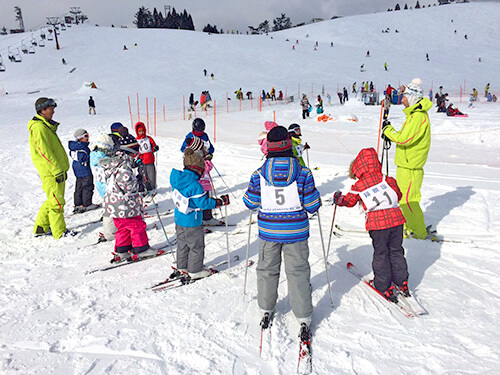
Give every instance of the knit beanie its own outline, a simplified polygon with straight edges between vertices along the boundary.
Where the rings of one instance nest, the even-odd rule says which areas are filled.
[[[415,104],[420,100],[423,98],[422,82],[420,78],[414,78],[405,88],[404,93],[403,93],[408,99],[409,106],[413,106]]]
[[[75,139],[78,141],[81,139],[85,138],[88,134],[88,132],[86,130],[82,129],[78,129],[74,134]]]
[[[111,125],[111,132],[116,132],[122,127],[124,126],[119,122],[116,122]]]
[[[272,121],[266,121],[264,124],[266,130],[269,131],[274,128],[278,126],[278,124]]]
[[[187,138],[186,142],[186,146],[192,149],[194,151],[198,151],[203,149],[204,144],[200,137],[195,136],[193,137]]]
[[[267,138],[268,157],[289,156],[293,156],[292,147],[293,144],[286,128],[282,126],[277,126],[269,131]]]
[[[184,154],[184,168],[190,170],[194,172],[200,177],[203,173],[205,169],[205,163],[201,155],[189,147],[185,149]]]

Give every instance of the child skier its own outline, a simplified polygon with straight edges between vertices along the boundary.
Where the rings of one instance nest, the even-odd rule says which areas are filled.
[[[311,106],[306,95],[307,94],[303,94],[301,101],[302,114],[302,118],[305,119],[307,115],[308,118],[309,116],[309,107]]]
[[[139,158],[142,162],[139,168],[139,175],[142,182],[146,189],[147,193],[153,196],[156,195],[156,178],[155,159],[154,152],[159,151],[159,146],[155,142],[152,137],[146,135],[146,129],[145,124],[141,122],[136,122],[135,129],[137,136],[137,140],[139,147]]]
[[[106,192],[104,199],[104,206],[107,213],[111,216],[116,227],[114,261],[119,262],[130,260],[138,260],[144,257],[159,255],[159,251],[150,247],[148,241],[148,237],[146,233],[146,225],[142,217],[143,211],[143,206],[142,199],[139,192],[139,183],[133,170],[136,164],[133,156],[127,152],[117,149],[111,143],[106,145],[102,144],[106,151],[110,157],[99,160],[99,165],[103,168],[107,183]]]
[[[219,198],[215,199],[209,198],[199,182],[199,178],[203,175],[205,167],[205,162],[202,156],[188,147],[184,150],[184,171],[173,169],[170,175],[170,181],[173,191],[173,198],[175,206],[175,217],[177,240],[177,266],[178,270],[189,275],[193,279],[197,279],[209,276],[212,272],[203,268],[204,254],[204,234],[201,210],[210,210],[216,207],[230,204],[228,195],[223,195]]]
[[[312,174],[308,168],[302,167],[292,153],[292,142],[286,128],[279,126],[274,128],[268,133],[267,142],[269,153],[263,165],[252,174],[248,188],[243,198],[245,205],[252,210],[259,209],[258,220],[260,245],[257,272],[258,304],[263,314],[261,325],[263,329],[269,328],[278,295],[278,288],[281,262],[283,256],[292,310],[301,325],[301,333],[310,334],[309,328],[313,311],[311,291],[308,239],[309,235],[309,221],[307,213],[315,213],[321,206],[320,196],[315,186]]]
[[[279,125],[278,124],[272,121],[266,121],[264,124],[266,130],[260,133],[259,137],[258,138],[258,142],[261,147],[261,152],[262,150],[263,155],[267,157],[268,152],[267,145],[267,135],[270,130],[275,127]]]
[[[73,160],[72,166],[76,179],[74,198],[74,203],[75,207],[73,213],[81,213],[98,207],[92,204],[92,199],[94,187],[92,171],[89,162],[90,158],[89,139],[89,135],[87,131],[83,129],[79,129],[74,133],[75,141],[69,141],[68,146],[70,152],[70,156]]]
[[[303,159],[302,155],[305,150],[310,149],[310,147],[306,142],[303,146],[301,138],[301,129],[299,125],[294,123],[289,126],[288,129],[289,134],[293,143],[292,152],[293,150],[293,156],[297,158],[301,166],[306,167],[306,165]]]
[[[206,154],[204,157],[205,160],[211,161],[213,157],[214,149],[213,145],[212,145],[208,135],[205,131],[205,123],[203,119],[199,118],[195,118],[192,123],[192,131],[186,135],[185,139],[181,147],[181,152],[184,152],[187,146],[192,142],[192,138],[196,137],[200,138],[203,143],[205,150]],[[208,209],[203,212],[203,220],[209,223],[214,220],[213,218],[211,209]],[[211,175],[208,175],[209,180]]]
[[[318,95],[315,103],[316,109],[317,114],[322,114],[323,112],[323,101],[320,95]]]
[[[395,285],[406,296],[410,296],[408,288],[408,269],[402,245],[403,237],[403,228],[405,220],[398,203],[402,196],[401,192],[394,178],[383,175],[381,171],[382,167],[378,159],[376,151],[372,148],[362,149],[349,167],[349,177],[359,180],[351,188],[350,192],[344,196],[339,190],[334,195],[334,203],[339,206],[353,207],[359,201],[366,213],[366,229],[371,237],[374,250],[372,265],[374,273],[373,286],[378,290],[390,301],[397,302],[397,298],[394,294]]]
[[[98,163],[102,159],[107,158],[114,154],[114,149],[117,147],[111,135],[103,134],[98,137],[95,147],[90,154],[90,165],[96,180],[96,189],[100,196],[104,199],[106,191],[106,178],[103,167]],[[98,242],[113,241],[115,237],[116,228],[114,224],[113,219],[106,210],[104,210],[103,217],[103,232],[99,234]]]

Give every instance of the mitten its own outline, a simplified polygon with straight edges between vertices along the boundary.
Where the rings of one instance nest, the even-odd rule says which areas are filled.
[[[310,147],[307,142],[306,142],[304,146],[304,150],[310,149]]]
[[[227,194],[225,195],[221,195],[219,199],[218,197],[216,200],[216,207],[218,207],[228,205],[230,204],[229,196]]]
[[[340,191],[336,191],[338,192],[335,192],[333,197],[333,201],[335,205],[341,205],[341,204],[343,201],[343,197],[341,192]]]
[[[203,157],[207,160],[212,160],[213,156],[213,154],[208,154]]]

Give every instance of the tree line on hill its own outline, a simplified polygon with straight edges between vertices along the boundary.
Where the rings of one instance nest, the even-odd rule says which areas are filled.
[[[166,16],[164,17],[161,11],[159,13],[155,7],[152,13],[147,7],[142,6],[135,15],[135,19],[133,23],[139,28],[163,28],[172,29],[195,30],[193,21],[191,15],[185,10],[181,13],[176,12],[175,8],[168,12]]]

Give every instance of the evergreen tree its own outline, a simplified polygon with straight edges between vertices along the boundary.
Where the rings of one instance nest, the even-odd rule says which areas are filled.
[[[396,4],[395,9],[395,11],[399,11],[400,9],[400,5],[398,4],[400,3]]]
[[[281,16],[274,19],[273,22],[274,25],[272,29],[273,31],[277,31],[291,28],[292,24],[289,17],[288,17],[283,13],[281,13]]]
[[[420,5],[418,0],[417,1],[415,7],[415,9],[420,9]]]
[[[404,9],[407,10],[408,10],[408,6],[406,3]]]
[[[260,33],[264,33],[264,34],[269,32],[270,30],[270,26],[268,21],[266,19],[265,21],[259,24],[258,29]]]
[[[138,27],[136,28],[146,28],[151,27],[153,17],[149,9],[144,7],[140,7],[138,11],[135,15],[135,19],[133,23]]]
[[[216,25],[212,26],[210,24],[206,24],[208,25],[203,28],[203,32],[207,32],[212,33],[219,34],[219,32]]]

